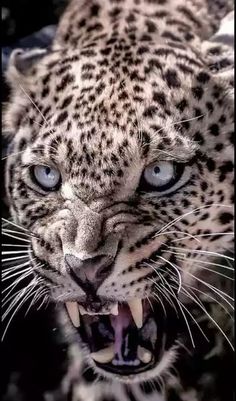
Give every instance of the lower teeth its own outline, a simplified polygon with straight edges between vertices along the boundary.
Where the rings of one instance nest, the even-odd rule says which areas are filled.
[[[139,359],[145,364],[146,364],[150,362],[152,358],[152,356],[151,352],[144,348],[140,346],[138,346],[137,354]]]
[[[128,361],[113,359],[112,361],[112,365],[119,366],[136,366],[140,365],[140,361],[137,359],[136,359],[133,361]]]
[[[92,353],[91,354],[92,359],[99,363],[106,363],[111,362],[111,361],[114,357],[115,353],[114,352],[114,347],[115,346],[111,345],[110,346],[99,351]]]

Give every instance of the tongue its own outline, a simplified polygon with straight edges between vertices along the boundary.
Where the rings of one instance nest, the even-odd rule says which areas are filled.
[[[136,356],[137,352],[137,347],[138,345],[136,340],[137,336],[137,329],[134,327],[129,309],[126,305],[119,305],[119,312],[117,316],[111,316],[111,322],[114,332],[114,348],[116,359],[116,361],[120,364],[126,361],[134,360]],[[128,329],[127,331],[128,326],[132,326]]]

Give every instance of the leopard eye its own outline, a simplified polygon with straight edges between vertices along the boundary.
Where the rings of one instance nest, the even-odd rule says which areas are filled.
[[[56,169],[52,167],[41,165],[37,165],[39,166],[33,166],[32,170],[32,174],[35,182],[43,189],[47,191],[53,191],[58,189],[60,185],[61,181],[61,177],[60,172]]]
[[[184,173],[185,172],[185,168],[184,164],[178,163],[171,161],[159,161],[161,162],[156,162],[146,167],[142,174],[139,185],[139,191],[146,192],[153,192],[163,194],[169,193],[179,188],[183,183],[187,181],[187,178]]]
[[[173,178],[175,174],[174,166],[173,163],[167,162],[160,162],[147,167],[144,171],[144,178],[148,184],[160,189],[161,188],[169,183]]]

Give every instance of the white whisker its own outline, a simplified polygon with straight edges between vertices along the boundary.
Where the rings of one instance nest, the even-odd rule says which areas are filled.
[[[195,323],[202,334],[207,341],[208,343],[209,341],[208,337],[207,337],[197,321],[192,314],[184,304],[180,301],[179,301],[182,306],[184,309],[189,315],[194,322]],[[181,291],[182,293],[182,288]]]
[[[32,242],[28,240],[11,234],[7,233],[9,232],[4,232],[3,230],[2,234],[11,238],[16,239],[23,242],[31,243]]]
[[[19,85],[20,88],[24,93],[30,101],[34,106],[41,116],[45,122],[48,127],[49,124],[47,120],[38,107],[33,100],[25,90],[22,85]]]
[[[2,247],[18,248],[25,248],[26,251],[29,247],[29,245],[25,245],[11,244],[4,244],[6,243],[2,244]]]
[[[213,256],[222,257],[223,257],[232,261],[234,261],[234,258],[230,257],[220,253],[211,251],[201,250],[189,249],[191,250],[187,249],[184,249],[180,247],[176,247],[170,246],[170,248],[171,248],[184,251],[186,252],[190,251],[191,253],[206,254]]]
[[[225,310],[225,311],[232,320],[234,320],[234,317],[233,317],[225,306],[211,295],[208,293],[206,293],[200,290],[199,289],[188,284],[185,284],[185,286],[193,290],[194,291],[196,291],[200,293],[208,298],[212,300]]]
[[[27,259],[28,257],[28,255],[22,255],[24,256],[20,256],[7,258],[2,259],[1,263],[2,262],[3,263],[7,262],[12,261],[23,259]]]
[[[184,292],[198,305],[213,323],[218,329],[222,334],[230,346],[233,350],[234,352],[234,348],[231,342],[225,333],[222,329],[218,324],[207,311],[205,308],[203,308],[201,304],[184,288],[183,287]]]
[[[31,250],[23,250],[19,251],[4,251],[3,250],[2,255],[6,255],[19,254],[30,254],[28,253],[33,251]]]
[[[192,344],[193,348],[195,348],[195,344],[190,327],[189,323],[185,314],[179,300],[178,299],[174,293],[172,289],[172,291],[170,291],[165,287],[164,287],[167,292],[169,292],[176,301],[177,302],[181,312],[186,324],[189,334]],[[169,283],[168,284],[169,286]]]
[[[192,258],[186,258],[186,254],[185,253],[183,260],[187,262],[188,261],[192,261],[195,263],[193,264],[199,263],[203,264],[212,265],[217,267],[221,267],[226,269],[227,270],[234,271],[235,269],[224,265],[212,262],[200,260]],[[173,253],[175,254],[175,252],[170,252]],[[179,255],[178,252],[177,255]]]
[[[191,238],[195,240],[199,243],[200,243],[200,240],[197,239],[196,236],[195,236],[191,234],[186,232],[173,230],[174,231],[165,231],[163,234],[163,232],[155,234],[154,237],[154,238],[158,237],[162,235],[173,234],[185,234],[186,236]],[[176,240],[171,240],[171,242],[173,242]]]
[[[181,220],[185,217],[194,213],[200,210],[202,210],[206,208],[213,207],[225,207],[232,208],[232,205],[214,204],[210,204],[212,205],[207,205],[201,206],[190,211],[180,216],[179,216],[173,220],[169,223],[167,224],[158,231],[157,234],[163,233],[166,229],[170,227],[175,223]]]
[[[172,263],[163,257],[159,255],[158,256],[158,260],[159,258],[161,259],[167,263],[172,267],[173,267],[175,271],[177,274],[179,280],[179,284],[178,293],[180,292],[182,284],[182,278],[180,273],[177,267],[178,266],[176,266]]]
[[[9,326],[13,318],[17,312],[23,304],[29,297],[34,289],[35,285],[32,286],[32,288],[30,288],[26,287],[27,291],[25,292],[24,293],[19,299],[20,302],[12,314],[9,320],[3,333],[2,340],[3,340],[5,336]],[[6,317],[12,308],[8,311],[8,312],[3,319]]]
[[[234,232],[227,232],[221,233],[223,232],[219,232],[217,233],[201,234],[195,235],[195,237],[205,237],[211,236],[222,235],[234,235]],[[178,239],[171,240],[171,242],[176,242],[187,239],[189,238],[186,236]],[[194,238],[196,239],[198,238]]]
[[[211,272],[215,274],[226,278],[232,281],[234,281],[234,278],[226,275],[226,274],[219,272],[216,270],[210,269],[204,266],[195,265],[194,263],[194,268],[199,269],[205,270]],[[177,258],[178,261],[182,261],[183,259],[180,258]],[[188,263],[188,260],[184,259],[183,261]]]
[[[214,286],[210,284],[205,282],[205,281],[200,279],[200,278],[185,270],[179,267],[180,270],[187,274],[191,276],[195,279],[200,282],[204,285],[210,289],[214,292],[217,293],[232,309],[232,306],[230,302],[224,297],[226,297],[233,301],[235,300],[229,295],[222,291],[218,289]]]
[[[19,225],[14,222],[11,221],[4,218],[2,218],[2,222],[3,221],[7,224],[13,225],[14,226],[20,229],[21,230],[28,232],[29,232],[29,230]]]
[[[20,275],[25,272],[30,270],[31,271],[32,271],[32,267],[28,267],[27,269],[21,270],[17,272],[13,273],[9,276],[2,278],[3,283],[4,281],[12,279],[12,278]]]

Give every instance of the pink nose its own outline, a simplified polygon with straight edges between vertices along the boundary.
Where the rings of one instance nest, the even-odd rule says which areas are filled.
[[[92,291],[96,291],[103,282],[109,275],[111,271],[112,267],[113,257],[104,254],[83,260],[71,254],[67,254],[65,257],[65,262],[68,268],[72,277],[81,287],[85,292]]]

